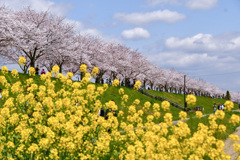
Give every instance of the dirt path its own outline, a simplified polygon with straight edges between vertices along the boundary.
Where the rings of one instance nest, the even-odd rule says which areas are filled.
[[[229,155],[231,156],[231,160],[237,160],[239,154],[234,151],[233,146],[234,142],[231,142],[233,141],[229,138],[226,139],[228,140],[225,140],[224,152]],[[239,126],[233,134],[236,135],[240,136],[240,128]],[[240,143],[240,139],[239,142],[237,143]]]

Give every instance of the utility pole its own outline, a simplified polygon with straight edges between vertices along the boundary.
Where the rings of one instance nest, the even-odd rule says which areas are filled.
[[[186,82],[186,75],[184,75],[184,110],[187,111],[187,107],[185,94]]]

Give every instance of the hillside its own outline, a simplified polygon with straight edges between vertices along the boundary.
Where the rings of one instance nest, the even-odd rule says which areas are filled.
[[[30,76],[26,74],[20,74],[18,78],[14,78],[11,73],[7,73],[3,76],[0,72],[0,86],[3,90],[3,99],[1,101],[0,116],[3,118],[1,134],[6,136],[7,142],[2,153],[6,157],[17,157],[18,144],[24,145],[23,138],[26,142],[27,146],[21,154],[27,159],[35,159],[30,152],[34,147],[38,149],[32,151],[32,153],[39,153],[40,159],[44,159],[46,154],[53,157],[52,148],[57,147],[56,151],[60,151],[55,154],[63,159],[77,155],[82,151],[77,147],[87,148],[83,142],[87,142],[91,146],[96,148],[95,154],[99,149],[98,144],[101,143],[100,147],[107,144],[107,151],[102,155],[97,154],[95,155],[91,152],[87,155],[96,156],[92,159],[110,159],[111,156],[117,159],[121,153],[115,151],[129,143],[134,144],[140,139],[144,145],[146,144],[163,142],[172,143],[171,137],[176,137],[173,143],[183,143],[186,139],[195,143],[194,139],[198,140],[198,136],[208,137],[202,140],[198,147],[202,146],[204,141],[210,138],[218,138],[215,144],[210,146],[215,149],[219,140],[223,140],[233,133],[239,124],[239,116],[240,112],[229,112],[217,111],[215,120],[215,115],[202,116],[202,112],[191,112],[188,116],[190,119],[185,123],[181,121],[171,121],[179,119],[179,114],[180,110],[171,106],[169,111],[162,111],[165,105],[161,105],[160,112],[156,111],[153,114],[153,103],[161,104],[162,102],[146,96],[137,91],[124,87],[102,86],[102,84],[89,84],[87,77],[80,83],[74,83],[66,78],[58,79],[56,78],[41,80],[40,76]],[[115,110],[118,105],[119,115],[115,117],[112,113],[108,114],[109,118],[105,119],[97,114],[100,108]],[[171,101],[180,101],[177,103],[182,103],[181,98],[174,94],[164,93]],[[123,103],[123,97],[119,93],[120,88],[124,89],[124,94],[129,96],[127,102]],[[202,100],[209,103],[214,103],[206,99],[206,97],[201,97],[199,104],[203,104]],[[151,103],[150,109],[146,109],[145,101]],[[142,102],[133,104],[132,103],[135,99],[139,99]],[[186,115],[182,111],[181,119],[187,119]],[[206,154],[203,159],[209,159],[212,154]],[[66,146],[71,143],[72,148],[60,148]],[[174,146],[170,149],[168,144],[165,150],[174,150]],[[112,100],[116,101],[117,106],[112,102],[108,102]],[[29,78],[33,78],[33,82],[29,82]],[[192,148],[191,144],[185,147]],[[198,135],[203,132],[206,135]],[[27,89],[25,92],[20,88]],[[156,92],[153,94],[160,94],[160,92]],[[13,149],[9,148],[10,143]],[[139,110],[144,110],[144,112],[139,112]],[[21,83],[15,83],[19,81],[20,79]],[[224,103],[217,100],[216,102]],[[207,111],[210,111],[210,107]],[[169,155],[169,153],[164,154]]]
[[[118,107],[118,110],[120,110],[124,111],[124,117],[127,117],[127,108],[122,107],[121,102],[122,100],[120,95],[119,94],[119,89],[122,88],[124,89],[124,93],[128,95],[128,101],[126,102],[126,106],[130,106],[135,99],[139,99],[140,103],[137,108],[139,110],[140,108],[141,110],[144,105],[144,103],[148,101],[153,105],[154,103],[158,103],[160,106],[162,101],[159,101],[152,98],[146,96],[134,90],[127,87],[122,86],[114,87],[109,85],[109,87],[107,91],[100,97],[99,98],[103,104],[111,100],[114,100]],[[35,83],[39,86],[44,84],[45,83],[41,80],[39,75],[31,76],[27,74],[19,73],[19,79],[23,84],[25,84],[27,79],[29,78],[33,78],[34,82]],[[171,112],[173,116],[173,120],[175,120],[179,119],[178,115],[180,110],[176,108],[171,106],[170,108],[170,112]],[[11,76],[11,73],[7,73],[9,74],[5,74],[5,76],[7,80],[10,84],[13,84],[19,80]],[[62,83],[56,78],[51,79],[56,81],[55,86],[55,92],[59,91],[61,88]],[[151,106],[149,112],[143,114],[143,121],[145,121],[148,114],[149,115],[153,115],[153,111]],[[163,119],[162,115],[159,119],[153,122],[158,123],[163,120]],[[102,86],[102,84],[96,84],[96,86]],[[0,76],[3,75],[0,71]],[[0,102],[3,104],[4,102],[5,101]]]
[[[197,101],[195,106],[187,106],[193,108],[197,106],[202,107],[200,108],[204,107],[204,114],[213,113],[213,106],[215,102],[217,104],[215,105],[224,104],[226,100],[224,99],[212,98],[208,97],[196,96],[197,100]],[[148,90],[146,91],[156,96],[163,97],[164,97],[181,105],[184,106],[184,95],[180,94],[165,92],[156,91],[150,90]],[[234,104],[234,110],[238,109],[238,105],[236,104]]]
[[[137,109],[141,109],[145,102],[149,101],[152,105],[155,103],[161,104],[162,101],[156,100],[153,98],[148,97],[132,89],[123,86],[113,87],[109,85],[108,91],[103,94],[100,99],[102,103],[103,104],[111,100],[114,100],[118,106],[120,111],[121,110],[125,111],[128,109],[123,108],[121,105],[121,101],[122,101],[121,97],[118,92],[120,88],[123,88],[125,92],[128,96],[128,100],[126,104],[128,106],[130,106],[135,99],[140,99],[140,103]],[[213,109],[212,107],[214,103],[219,104],[224,104],[226,100],[224,99],[219,99],[206,97],[196,96],[197,97],[197,101],[195,106],[191,106],[191,108],[195,107],[196,106],[204,107],[204,114],[213,113]],[[153,95],[166,98],[170,100],[183,106],[184,106],[184,99],[182,94],[171,93],[167,92],[163,92],[150,90],[145,90],[149,93]],[[28,78],[33,78],[35,83],[38,85],[43,85],[43,83],[41,80],[39,75],[34,76],[30,76],[26,74],[19,73],[19,80],[24,83],[25,83]],[[175,120],[179,119],[178,114],[180,110],[176,108],[171,106],[170,108],[174,118],[173,119]],[[17,80],[17,79],[13,77],[10,73],[9,73],[5,75],[6,78],[10,84],[14,84]],[[52,78],[52,80],[56,80],[55,89],[55,91],[59,91],[62,84],[61,83],[58,79],[54,78]],[[238,109],[238,105],[236,104],[235,103],[234,109]],[[150,108],[150,112],[147,114],[153,114],[152,112],[152,108]],[[96,84],[96,86],[102,86],[102,84]],[[2,75],[1,71],[0,73],[0,77]],[[4,103],[3,101],[0,103]],[[146,114],[144,117],[147,116]]]

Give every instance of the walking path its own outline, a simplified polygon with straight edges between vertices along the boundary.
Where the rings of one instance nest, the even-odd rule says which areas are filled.
[[[190,119],[188,118],[184,120],[181,120],[173,121],[173,125],[175,125],[179,122],[177,121],[183,121],[184,122]],[[203,115],[201,116],[203,117],[210,115],[213,115],[215,113],[212,113]],[[193,118],[194,118],[194,117],[193,116]]]
[[[225,144],[224,149],[223,149],[225,153],[231,156],[231,160],[237,160],[237,159],[239,155],[239,153],[235,152],[233,146],[234,142],[229,138],[228,137],[226,141],[225,139]],[[236,135],[240,136],[240,128],[239,126],[233,134]],[[239,142],[237,143],[240,143],[240,139]]]
[[[225,153],[231,156],[231,160],[237,160],[239,155],[239,153],[235,152],[233,146],[234,142],[231,142],[233,141],[229,138],[227,138],[224,143],[225,143],[224,149],[223,149]],[[239,126],[233,134],[235,135],[238,135],[240,138],[240,128]],[[179,122],[177,121],[184,121],[184,122],[190,119],[188,118],[185,120],[181,120],[173,121],[173,125],[175,125]],[[231,110],[234,112],[240,112],[239,110]],[[212,115],[210,114],[205,114],[207,115],[203,115],[203,117],[207,116],[208,115]],[[240,143],[240,139],[239,142],[237,143]]]
[[[224,152],[229,155],[231,156],[231,160],[237,160],[237,159],[239,155],[239,153],[235,152],[233,146],[234,142],[231,142],[233,141],[229,138],[228,137],[225,141]],[[233,134],[236,135],[240,136],[240,128],[239,126]],[[238,110],[234,110],[232,111],[239,112],[239,110]],[[237,143],[240,143],[240,139],[239,142]]]

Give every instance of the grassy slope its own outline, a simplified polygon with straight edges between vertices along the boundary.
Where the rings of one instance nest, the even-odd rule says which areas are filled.
[[[156,103],[161,103],[161,101],[158,101],[154,99],[148,97],[138,92],[133,90],[126,87],[115,87],[109,86],[109,89],[104,93],[102,97],[99,97],[102,103],[106,103],[110,100],[114,100],[118,106],[120,111],[121,110],[125,111],[128,109],[121,107],[121,98],[118,93],[118,89],[122,88],[125,90],[125,94],[129,95],[128,101],[125,105],[130,106],[132,102],[136,99],[140,99],[140,103],[137,109],[141,109],[145,102],[149,101],[151,104]],[[217,103],[217,104],[226,102],[222,99],[214,99],[206,97],[197,97],[197,104],[195,105],[204,106],[205,110],[205,113],[212,113],[212,107],[213,103]],[[237,126],[233,126],[233,125],[228,123],[228,121],[232,114],[235,114],[240,115],[240,113],[226,113],[224,120],[219,123],[226,125],[227,129],[226,133],[220,135],[218,134],[214,135],[221,139],[225,139],[229,136],[228,135],[234,132]],[[165,97],[175,102],[179,103],[183,106],[183,95],[171,93],[164,92],[152,91],[150,90],[149,92],[157,96],[160,96]],[[209,125],[208,119],[207,121],[208,116],[200,119],[194,118],[188,121],[187,122],[193,134],[197,129],[198,123],[204,123],[205,125]],[[44,83],[40,80],[40,76],[30,76],[26,74],[21,74],[20,72],[19,77],[19,78],[24,84],[28,78],[33,78],[36,84],[40,85]],[[170,111],[173,115],[173,120],[175,120],[179,119],[178,116],[179,110],[173,107],[170,107]],[[12,84],[16,82],[17,80],[12,77],[10,73],[6,75],[5,74],[6,79]],[[155,124],[163,121],[163,116],[164,114],[161,110],[161,116],[159,120],[155,120]],[[143,115],[143,121],[146,121],[146,116],[150,114],[152,114],[152,107],[148,113]],[[62,83],[58,82],[57,82],[55,86],[56,91],[60,89]],[[97,86],[101,86],[101,84],[97,84]],[[2,75],[1,71],[0,73],[0,77]],[[237,109],[237,106],[235,106],[235,109]],[[4,101],[0,102],[3,103]],[[55,80],[55,78],[52,79]],[[126,114],[125,117],[127,116]]]
[[[140,103],[137,109],[141,109],[145,102],[149,101],[152,104],[157,103],[160,105],[161,103],[162,102],[148,97],[132,89],[125,87],[115,87],[109,86],[109,89],[104,93],[102,97],[99,97],[102,103],[103,104],[111,100],[114,100],[118,106],[119,108],[119,110],[127,111],[127,108],[123,108],[121,105],[121,97],[118,92],[119,88],[123,88],[126,95],[127,94],[129,96],[128,101],[126,104],[126,106],[130,106],[135,99],[139,99],[140,101]],[[26,83],[26,80],[29,78],[33,78],[35,83],[39,85],[41,85],[45,82],[41,81],[41,80],[39,75],[31,76],[30,76],[27,74],[25,74],[19,73],[19,78],[22,83]],[[175,120],[179,119],[178,116],[178,114],[180,110],[173,107],[170,107],[170,111],[173,115],[173,119]],[[6,79],[12,84],[16,82],[18,80],[11,76],[11,73],[7,73],[9,74],[5,74]],[[55,91],[57,91],[61,89],[61,82],[60,82],[54,78],[51,79],[56,80],[55,89]],[[146,116],[150,114],[153,114],[152,109],[152,107],[151,107],[148,113],[143,115],[144,119],[143,117],[144,122],[146,120]],[[160,119],[155,121],[157,123],[159,123],[161,120],[162,122],[162,115]],[[97,84],[97,86],[102,86],[102,84]],[[0,76],[3,75],[0,71]],[[125,115],[126,118],[127,114],[127,112]]]
[[[116,87],[109,86],[109,87],[108,91],[104,93],[104,94],[101,98],[101,102],[104,103],[110,100],[114,100],[118,106],[119,108],[119,110],[123,110],[126,113],[127,110],[128,109],[121,106],[121,98],[118,93],[119,88],[123,88],[124,89],[124,93],[128,95],[128,101],[126,104],[126,106],[130,106],[135,99],[139,99],[140,101],[140,103],[137,109],[141,109],[145,102],[149,101],[152,105],[155,103],[161,104],[161,101],[156,100],[146,96],[138,92],[126,87]],[[174,107],[170,107],[170,111],[168,112],[171,112],[173,116],[174,121],[175,120],[179,119],[178,117],[180,110]],[[153,114],[152,109],[152,107],[151,107],[148,113],[143,115],[145,121],[146,116],[150,114]],[[158,123],[163,120],[161,115],[161,118],[154,122]],[[161,110],[161,114],[163,115],[163,113]],[[127,115],[127,114],[125,114],[125,118]],[[100,85],[99,83],[98,85]]]
[[[204,107],[204,114],[211,113],[213,113],[213,104],[216,103],[217,105],[222,104],[224,104],[226,100],[224,99],[220,99],[205,97],[197,96],[197,100],[196,105],[191,107],[192,108],[197,106]],[[169,99],[184,106],[184,95],[180,94],[164,92],[148,90],[148,92],[157,96],[164,97]],[[238,105],[236,104],[235,103],[234,109],[238,109]]]
[[[240,126],[238,125],[234,126],[234,125],[229,123],[229,121],[230,117],[234,114],[240,116],[240,112],[225,112],[225,116],[223,120],[217,119],[216,121],[218,125],[221,124],[225,125],[226,127],[226,131],[227,132],[223,133],[218,132],[214,134],[214,137],[224,140],[229,137],[227,136],[231,134],[236,130],[236,128]],[[209,122],[208,117],[210,116],[205,116],[200,119],[196,118],[191,119],[186,122],[188,125],[190,129],[191,127],[191,132],[192,134],[197,131],[198,125],[200,123],[202,123],[208,126],[209,126]]]
[[[157,103],[161,104],[161,101],[156,100],[143,95],[138,92],[126,87],[115,87],[109,86],[109,88],[100,99],[102,103],[106,103],[110,100],[114,100],[119,107],[119,109],[125,110],[127,109],[122,108],[121,105],[121,98],[118,93],[119,88],[124,88],[125,92],[129,97],[128,99],[127,106],[130,106],[132,102],[136,99],[139,99],[141,103],[138,107],[139,110],[142,106],[143,106],[145,102],[149,101],[152,104]],[[213,98],[197,96],[197,102],[195,106],[205,107],[204,108],[204,114],[211,113],[213,113],[213,104],[216,103],[217,105],[225,102],[227,100],[221,99],[213,99]],[[148,90],[148,92],[157,96],[165,97],[173,101],[182,105],[184,105],[183,96],[184,95],[179,94],[164,92],[163,92]],[[19,77],[20,81],[24,82],[29,78],[33,78],[36,84],[40,85],[43,84],[43,83],[38,75],[30,77],[28,74],[23,74],[19,73]],[[5,75],[6,79],[12,84],[16,82],[17,80],[18,79],[13,78],[10,73],[9,73]],[[178,119],[178,116],[179,110],[173,107],[171,107],[171,113],[173,114],[174,120]],[[57,81],[56,85],[55,87],[57,92],[61,88],[61,83]],[[234,109],[238,109],[238,107],[236,103]],[[151,111],[152,107],[149,112],[149,114],[152,114],[152,109]],[[102,84],[97,84],[98,87]],[[0,73],[0,77],[2,75],[1,71]]]

